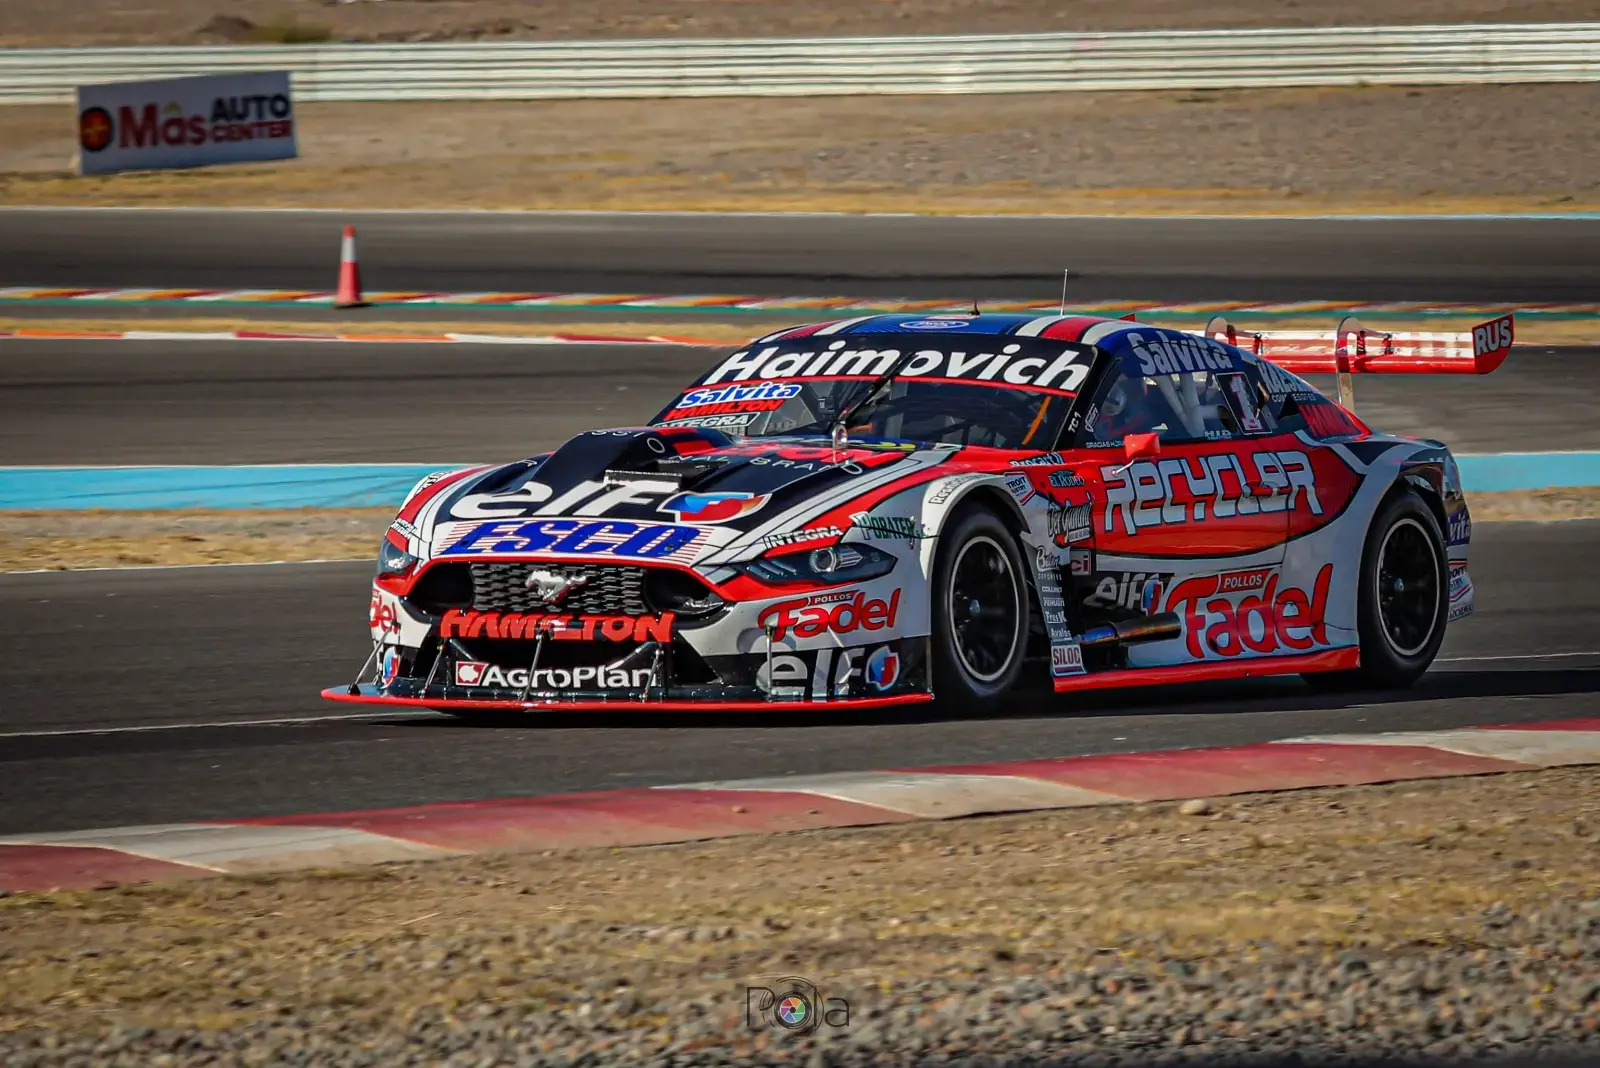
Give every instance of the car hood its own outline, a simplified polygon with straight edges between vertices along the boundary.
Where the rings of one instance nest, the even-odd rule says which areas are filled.
[[[519,523],[553,517],[588,522],[613,521],[615,530],[627,529],[622,524],[682,524],[707,530],[702,548],[730,545],[743,534],[795,528],[869,490],[950,458],[958,449],[894,441],[856,442],[837,452],[819,437],[732,439],[712,429],[634,427],[588,431],[574,437],[552,453],[486,470],[454,482],[418,513],[413,532],[432,547],[429,555],[476,555],[469,546],[489,544],[495,553],[514,550],[481,541],[496,531],[516,529]]]

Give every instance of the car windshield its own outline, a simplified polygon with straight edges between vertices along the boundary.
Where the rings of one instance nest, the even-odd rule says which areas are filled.
[[[986,335],[950,339],[893,334],[799,339],[778,344],[754,345],[731,355],[653,419],[653,425],[706,427],[741,436],[828,434],[835,417],[866,395],[872,381],[907,356],[881,401],[860,412],[848,427],[849,436],[1016,449],[1051,448],[1090,366],[1090,349],[1039,339]]]

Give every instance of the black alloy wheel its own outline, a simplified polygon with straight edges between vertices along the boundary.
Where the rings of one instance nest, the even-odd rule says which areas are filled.
[[[1021,675],[1029,616],[1028,584],[1016,538],[988,509],[975,508],[957,517],[941,534],[934,578],[933,678],[935,695],[942,709],[961,714],[984,714],[997,708]]]
[[[956,652],[966,673],[981,682],[992,682],[1004,673],[1010,662],[1016,622],[1020,614],[1018,577],[1010,560],[998,541],[985,533],[972,538],[959,548],[952,570],[948,609],[954,632]]]
[[[1416,491],[1408,487],[1394,490],[1375,513],[1364,543],[1357,592],[1357,617],[1361,662],[1356,669],[1303,675],[1314,688],[1327,691],[1409,687],[1429,668],[1443,641],[1448,610],[1448,568],[1445,542],[1439,520]]]
[[[1426,531],[1415,518],[1405,517],[1386,531],[1379,553],[1375,590],[1383,632],[1392,650],[1401,657],[1413,657],[1426,647],[1436,628],[1441,591],[1440,570],[1438,554]]]

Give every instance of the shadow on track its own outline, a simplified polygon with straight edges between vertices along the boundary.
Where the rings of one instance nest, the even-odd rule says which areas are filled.
[[[821,731],[849,728],[991,725],[998,732],[1008,724],[1082,723],[1085,727],[1146,719],[1161,738],[1147,749],[1229,743],[1227,738],[1183,730],[1212,717],[1237,724],[1237,718],[1330,713],[1363,708],[1371,713],[1348,725],[1247,731],[1255,740],[1300,734],[1419,729],[1418,713],[1441,712],[1447,702],[1475,699],[1589,697],[1600,693],[1600,667],[1546,670],[1442,671],[1426,676],[1412,689],[1346,694],[1317,694],[1293,677],[1134,689],[1058,697],[1039,685],[1020,691],[1006,710],[986,720],[963,719],[924,705],[856,712],[820,708],[813,712],[665,712],[634,705],[607,712],[499,712],[465,720],[445,715],[374,715],[370,718],[278,724],[215,724],[165,731],[22,737],[0,740],[0,767],[88,757],[283,749],[431,737],[450,752],[449,740],[464,740],[489,727],[511,732],[508,738],[538,740],[544,733],[646,730],[666,743],[678,731],[696,732],[696,743],[713,747],[766,731]],[[1485,707],[1483,714],[1426,715],[1432,726],[1563,718],[1575,711],[1503,703]],[[1124,722],[1112,730],[1134,727],[1135,722]]]
[[[1154,716],[1323,711],[1461,699],[1591,695],[1600,693],[1600,667],[1546,670],[1445,671],[1428,674],[1411,689],[1332,694],[1316,693],[1293,676],[1245,682],[1232,681],[1057,695],[1041,685],[1018,690],[1012,706],[992,719],[1037,719],[1070,716]],[[958,717],[940,714],[934,706],[918,705],[851,712],[821,708],[814,712],[651,712],[647,705],[631,705],[613,712],[487,711],[466,717],[376,719],[372,725],[423,730],[497,728],[571,729],[646,728],[685,729],[708,728],[754,729],[961,722]],[[1374,729],[1404,729],[1405,723],[1381,724]]]

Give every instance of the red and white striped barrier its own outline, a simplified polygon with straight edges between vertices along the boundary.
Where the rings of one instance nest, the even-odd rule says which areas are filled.
[[[1433,731],[1317,736],[1231,747],[1055,758],[1010,762],[711,782],[326,814],[18,835],[0,838],[0,888],[12,891],[88,888],[110,884],[425,859],[489,852],[658,844],[798,830],[873,825],[1024,811],[1111,805],[1508,772],[1600,763],[1600,717],[1552,722]]]

